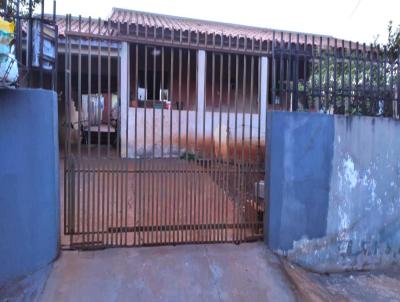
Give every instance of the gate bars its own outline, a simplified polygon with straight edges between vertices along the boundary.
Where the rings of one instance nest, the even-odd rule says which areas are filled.
[[[261,122],[260,106],[260,56],[237,51],[224,53],[217,50],[204,52],[182,45],[159,45],[147,36],[146,43],[121,43],[116,33],[121,32],[120,26],[99,20],[68,17],[66,21],[65,52],[65,108],[67,123],[64,145],[65,158],[64,183],[64,230],[63,243],[70,248],[92,248],[214,242],[241,242],[262,239],[264,203],[260,198],[259,181],[264,179],[264,127]],[[233,49],[241,43],[229,38],[229,46]],[[252,40],[250,48],[245,40],[245,49],[255,49],[256,42]]]
[[[259,181],[264,178],[265,121],[261,89],[267,85],[266,97],[272,110],[311,111],[333,114],[383,116],[399,119],[400,61],[399,54],[385,47],[355,43],[324,36],[272,31],[268,40],[203,32],[152,27],[147,25],[67,17],[65,32],[65,110],[68,116],[64,146],[65,157],[64,189],[64,221],[65,241],[70,247],[88,248],[207,242],[239,242],[262,238],[263,229],[264,201],[260,199]],[[267,83],[261,83],[262,58],[269,57]]]

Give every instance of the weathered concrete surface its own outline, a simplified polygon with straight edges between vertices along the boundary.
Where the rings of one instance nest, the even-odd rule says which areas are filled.
[[[336,302],[341,300],[340,297],[345,297],[346,301],[368,301],[375,302],[400,301],[400,270],[397,268],[383,271],[363,272],[356,272],[326,275],[314,274],[308,274],[310,279],[324,288],[334,296]]]
[[[261,242],[236,246],[230,244],[208,245],[190,245],[174,247],[170,246],[143,248],[112,249],[90,252],[63,252],[60,258],[55,264],[42,296],[42,301],[295,301],[295,295],[280,268],[280,263],[277,257],[267,250]]]
[[[400,152],[400,121],[385,118],[332,116],[306,113],[271,113],[272,127],[270,139],[270,174],[271,179],[269,188],[270,216],[269,223],[266,227],[269,232],[269,243],[271,248],[288,256],[289,259],[309,269],[320,272],[332,272],[358,269],[381,268],[400,263],[400,160],[398,156]]]
[[[330,274],[319,274],[309,272],[294,264],[282,259],[282,266],[287,275],[289,280],[293,285],[296,291],[298,301],[315,302],[337,302],[341,301],[345,302],[350,301],[375,302],[400,301],[400,268],[394,268],[378,271],[350,272]]]
[[[0,286],[0,302],[23,301],[36,302],[40,301],[40,297],[47,281],[52,268],[52,264],[50,264],[28,275],[11,280],[4,283]]]
[[[59,163],[57,126],[57,100],[55,92],[37,89],[18,89],[16,90],[0,90],[0,139],[2,146],[0,154],[0,284],[7,281],[30,273],[46,265],[58,255],[59,226],[59,194],[58,187]]]

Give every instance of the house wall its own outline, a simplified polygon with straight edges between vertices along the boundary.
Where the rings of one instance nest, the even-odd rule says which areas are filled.
[[[269,154],[267,164],[270,172],[265,176],[269,184],[266,197],[269,201],[269,214],[266,221],[267,241],[272,249],[287,256],[291,260],[309,269],[321,272],[329,272],[358,269],[380,268],[400,263],[400,161],[398,155],[400,151],[400,142],[398,135],[400,128],[400,121],[384,118],[323,115],[315,113],[297,113],[273,112],[267,117]]]
[[[171,148],[173,157],[181,155],[185,152],[195,153],[195,146],[197,143],[197,150],[196,154],[205,157],[211,156],[212,145],[215,151],[214,156],[220,154],[224,158],[233,158],[235,150],[240,157],[243,151],[245,158],[251,157],[253,162],[256,158],[262,161],[264,157],[265,131],[262,126],[259,132],[259,115],[241,114],[230,113],[228,123],[228,113],[217,113],[205,112],[204,132],[202,120],[198,117],[196,121],[196,111],[178,110],[170,110],[135,108],[129,108],[128,129],[128,157],[143,157],[145,153],[151,157],[153,153],[153,145],[156,157],[169,156]],[[234,144],[235,130],[236,129],[237,144]],[[123,131],[122,138],[124,141],[126,135]]]
[[[204,157],[210,156],[211,146],[217,144],[215,154],[221,147],[221,156],[225,158],[232,158],[235,151],[239,154],[244,153],[246,158],[251,154],[253,159],[260,153],[259,159],[263,158],[264,134],[265,124],[260,123],[258,99],[259,76],[258,57],[231,55],[223,55],[221,66],[221,55],[207,52],[205,60],[200,63],[197,51],[192,51],[175,49],[171,57],[171,48],[164,48],[164,87],[169,89],[169,98],[172,102],[173,110],[147,109],[130,107],[128,114],[123,101],[122,109],[121,130],[121,153],[124,158],[128,149],[128,157],[140,157],[145,155],[164,156],[169,156],[170,152],[176,157],[185,152],[195,152]],[[149,46],[147,52],[147,60],[145,54],[145,47],[131,44],[129,58],[123,57],[121,63],[127,61],[130,68],[129,84],[131,92],[130,99],[136,98],[136,86],[144,87],[146,77],[148,91],[153,89],[149,84],[162,68],[162,52],[156,56],[152,55],[153,49]],[[204,75],[205,79],[205,113],[198,104],[197,97],[203,98],[202,94],[197,92],[199,83],[197,78]],[[121,78],[122,87],[127,77],[123,68]],[[198,64],[205,64],[205,72],[201,75]],[[181,110],[176,110],[180,94],[182,102]],[[190,53],[190,63],[188,68],[188,53]],[[149,75],[145,76],[144,72],[146,68]],[[126,122],[128,118],[128,129],[126,129]],[[186,84],[189,79],[189,90]],[[237,139],[235,145],[234,141],[235,135]],[[221,135],[221,144],[218,142]],[[264,97],[266,103],[266,91]],[[230,79],[228,75],[230,69]]]

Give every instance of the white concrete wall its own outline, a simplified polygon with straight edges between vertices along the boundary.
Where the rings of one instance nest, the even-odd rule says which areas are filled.
[[[203,124],[201,120],[197,120],[197,130],[195,121],[196,111],[191,111],[181,110],[179,119],[179,110],[168,110],[136,108],[129,108],[128,143],[128,156],[131,158],[135,157],[135,141],[136,143],[136,157],[140,157],[146,154],[150,156],[153,154],[153,144],[156,158],[162,156],[161,150],[163,145],[163,156],[169,156],[171,149],[174,156],[178,156],[186,151],[186,138],[188,141],[188,152],[194,152],[195,142],[197,132],[197,146],[201,153],[203,142]],[[228,113],[222,112],[220,117],[219,112],[205,112],[205,149],[210,150],[210,146],[214,144],[217,154],[219,150],[219,143],[221,140],[221,152],[224,157],[234,148],[235,126],[235,113],[229,113],[229,125],[228,122]],[[236,130],[237,144],[237,149],[240,153],[244,149],[247,155],[251,146],[252,152],[255,152],[258,141],[258,136],[260,136],[260,143],[263,150],[265,145],[264,138],[265,136],[264,127],[259,131],[259,114],[237,114]],[[144,124],[146,127],[146,137],[144,134]],[[179,136],[180,138],[180,151],[179,148]],[[244,133],[244,141],[241,140]],[[153,121],[153,111],[154,113],[154,124]],[[187,128],[187,118],[189,123]],[[144,122],[146,114],[146,123]],[[212,118],[214,121],[212,125]]]

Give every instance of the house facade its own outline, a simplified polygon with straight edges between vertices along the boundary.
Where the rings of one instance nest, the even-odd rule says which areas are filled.
[[[150,153],[159,156],[174,154],[176,156],[197,148],[211,152],[234,156],[233,143],[240,144],[247,157],[263,151],[265,131],[265,118],[268,104],[276,109],[293,110],[294,81],[304,83],[309,72],[309,56],[304,55],[318,43],[321,49],[330,44],[329,37],[321,37],[315,41],[313,35],[287,32],[277,32],[267,29],[162,15],[114,8],[108,20],[67,16],[58,18],[60,66],[71,72],[67,80],[63,68],[59,68],[59,87],[67,87],[66,96],[74,100],[75,110],[80,116],[80,123],[96,132],[118,131],[121,156],[135,157]],[[282,50],[280,64],[272,66],[270,57],[284,45],[289,48],[292,44],[303,49],[304,53],[286,54]],[[101,102],[99,106],[88,106],[89,94],[95,102]],[[297,68],[296,80],[291,72],[293,68]],[[90,119],[96,118],[88,123],[89,115],[88,111],[92,111]],[[94,99],[95,95],[101,95],[99,100]],[[118,113],[112,112],[118,106]]]

